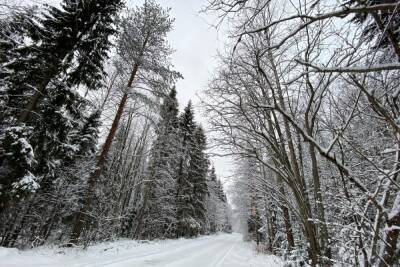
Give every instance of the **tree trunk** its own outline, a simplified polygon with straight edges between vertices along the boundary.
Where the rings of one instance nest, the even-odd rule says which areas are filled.
[[[34,93],[30,99],[27,105],[20,115],[17,122],[20,123],[25,123],[28,121],[31,114],[36,108],[37,105],[40,99],[45,93],[48,83],[49,85],[50,79],[47,79]]]
[[[309,242],[309,257],[312,266],[316,266],[318,263],[318,259],[321,254],[320,247],[316,235],[316,230],[314,222],[311,220],[313,217],[310,202],[308,196],[306,184],[304,178],[300,174],[300,169],[296,154],[294,143],[288,119],[283,116],[283,123],[286,136],[290,159],[289,167],[293,173],[293,180],[294,180],[290,186],[296,198],[297,204],[299,206],[306,235]],[[269,49],[268,55],[274,77],[276,84],[276,93],[273,89],[272,93],[276,95],[275,100],[275,104],[281,106],[282,110],[286,111],[285,103],[278,73],[274,60],[272,52]],[[301,188],[294,188],[299,186]]]
[[[400,232],[399,228],[400,226],[400,215],[399,208],[395,206],[399,204],[396,200],[393,208],[391,212],[396,211],[396,214],[392,215],[387,222],[387,228],[383,230],[386,232],[385,243],[383,250],[383,255],[381,255],[381,260],[378,267],[394,266],[395,263],[398,263],[398,259],[399,257],[397,249],[397,240],[399,236]],[[400,197],[400,193],[397,194],[397,201]]]
[[[128,94],[127,90],[132,86],[133,82],[139,67],[140,66],[136,63],[131,74],[130,78],[128,82],[127,89],[123,95],[113,122],[110,130],[103,147],[100,155],[98,158],[95,170],[92,173],[89,177],[88,182],[86,193],[85,193],[83,205],[78,213],[72,232],[70,239],[70,243],[77,244],[82,231],[87,220],[88,219],[86,215],[90,208],[92,203],[93,195],[95,194],[95,190],[97,181],[101,174],[103,168],[106,162],[108,154],[119,125],[120,120],[122,116],[124,109],[126,103],[128,98]]]
[[[314,196],[316,204],[317,210],[317,217],[319,221],[320,225],[320,232],[321,248],[324,252],[324,256],[331,260],[331,250],[329,244],[328,245],[329,239],[329,235],[326,223],[325,216],[325,212],[323,199],[321,191],[320,179],[317,160],[314,146],[311,144],[309,144],[309,151],[311,159],[312,171],[313,180],[314,188]],[[330,262],[324,262],[324,264],[330,264]]]
[[[281,205],[281,209],[283,213],[283,217],[285,226],[285,230],[288,243],[289,250],[295,247],[293,232],[291,223],[289,210],[285,205]],[[277,184],[279,188],[280,193],[283,195],[281,196],[285,196],[285,190],[283,184],[282,179],[278,174],[277,177]]]
[[[395,264],[399,257],[397,249],[397,242],[400,232],[400,210],[398,206],[400,203],[400,192],[398,192],[388,219],[386,224],[388,228],[384,229],[385,233],[385,241],[384,246],[382,250],[382,254],[380,258],[379,267],[390,266]],[[397,150],[395,160],[394,175],[392,178],[395,183],[399,174],[400,164],[400,141],[397,141]],[[383,205],[387,203],[389,196],[389,186],[393,183],[390,182],[382,200]],[[376,225],[379,226],[379,219]]]

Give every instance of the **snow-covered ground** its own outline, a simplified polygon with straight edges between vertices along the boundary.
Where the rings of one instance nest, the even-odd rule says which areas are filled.
[[[220,266],[226,267],[247,266],[251,267],[265,266],[278,267],[283,265],[279,258],[271,255],[262,255],[255,253],[253,244],[243,242],[240,234],[221,234],[212,236],[205,236],[194,239],[189,239],[169,240],[150,242],[140,242],[129,240],[123,240],[98,244],[90,247],[85,251],[75,248],[41,247],[24,251],[19,251],[16,249],[4,248],[0,247],[0,267],[24,267],[35,266],[39,267],[60,266],[69,266],[73,267],[84,266],[140,267],[145,266],[195,267]]]

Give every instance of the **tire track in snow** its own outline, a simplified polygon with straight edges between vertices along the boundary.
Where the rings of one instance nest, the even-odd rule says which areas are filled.
[[[222,257],[223,258],[218,259],[217,261],[212,264],[214,264],[213,267],[218,267],[222,266],[223,263],[226,258],[231,252],[235,246],[236,246],[238,242],[237,241],[232,244],[232,245],[228,250]]]

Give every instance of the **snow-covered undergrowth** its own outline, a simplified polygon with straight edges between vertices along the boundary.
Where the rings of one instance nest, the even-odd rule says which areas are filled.
[[[264,255],[256,253],[254,249],[254,244],[243,242],[240,234],[220,234],[212,236],[204,236],[194,239],[163,240],[151,241],[117,240],[117,241],[100,243],[89,247],[85,250],[78,248],[64,248],[45,246],[22,251],[12,248],[4,248],[0,247],[0,266],[15,267],[41,266],[45,267],[54,266],[71,266],[75,267],[82,266],[107,266],[120,267],[127,266],[131,267],[150,266],[172,266],[177,267],[182,266],[189,267],[224,266],[228,267],[241,266],[267,266],[276,267],[283,266],[282,261],[277,257],[270,255]]]

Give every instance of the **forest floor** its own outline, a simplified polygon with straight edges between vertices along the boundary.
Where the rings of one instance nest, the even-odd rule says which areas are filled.
[[[205,267],[209,266],[218,267],[232,267],[241,266],[252,267],[265,266],[276,267],[283,266],[283,262],[278,258],[272,255],[267,255],[257,254],[254,249],[254,244],[243,242],[241,234],[221,234],[210,236],[204,236],[193,239],[164,240],[160,241],[142,242],[127,240],[122,240],[111,242],[104,242],[91,246],[86,250],[75,248],[41,247],[20,251],[16,249],[0,247],[0,267],[23,267],[35,266],[39,267],[60,266],[76,267],[97,266],[127,267],[156,266],[185,267]]]

